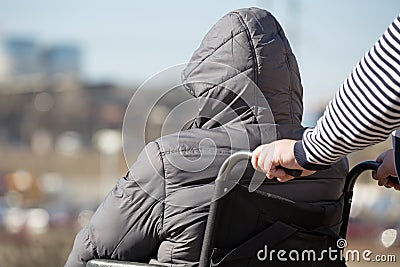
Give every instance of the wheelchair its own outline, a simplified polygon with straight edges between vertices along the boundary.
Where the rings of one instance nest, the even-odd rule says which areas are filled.
[[[378,169],[380,163],[373,161],[365,161],[358,164],[351,169],[346,178],[341,198],[335,202],[327,203],[298,203],[269,193],[256,191],[250,193],[248,186],[240,181],[233,185],[229,175],[233,167],[241,161],[251,159],[251,152],[237,152],[228,157],[220,168],[216,182],[213,200],[211,204],[201,252],[199,266],[203,267],[284,266],[314,266],[346,266],[343,256],[339,256],[335,259],[326,259],[316,262],[316,258],[299,261],[284,261],[274,258],[264,262],[259,256],[264,253],[263,248],[272,248],[276,252],[283,249],[286,251],[300,248],[304,251],[316,251],[320,253],[329,247],[337,247],[340,241],[345,242],[353,196],[353,189],[358,177],[365,171]],[[156,267],[161,265],[100,259],[93,259],[87,263],[86,267]],[[290,175],[299,176],[298,171],[286,170]],[[344,247],[338,247],[338,252],[343,251]],[[226,194],[227,188],[231,188]],[[225,196],[216,198],[222,194]]]

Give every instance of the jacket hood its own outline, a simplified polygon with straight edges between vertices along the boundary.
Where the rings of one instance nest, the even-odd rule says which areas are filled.
[[[243,122],[251,124],[268,123],[300,125],[303,111],[302,98],[302,87],[297,63],[283,30],[275,18],[265,10],[257,8],[247,8],[230,12],[219,20],[209,31],[185,68],[182,73],[182,80],[185,88],[199,100],[199,112],[192,127],[213,128],[238,119]]]

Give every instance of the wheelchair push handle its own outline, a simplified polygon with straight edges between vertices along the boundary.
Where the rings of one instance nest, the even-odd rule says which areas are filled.
[[[233,154],[226,159],[221,166],[218,174],[218,178],[216,179],[223,179],[232,169],[235,165],[241,161],[247,160],[251,160],[252,156],[252,152],[248,151],[240,151]],[[301,176],[302,170],[290,169],[282,167],[279,167],[285,171],[285,173],[294,177],[298,177]]]
[[[356,181],[359,175],[363,172],[369,170],[376,171],[379,167],[381,163],[374,161],[365,161],[358,164],[354,167],[350,171],[347,176],[345,186],[345,191],[352,191],[354,187]],[[226,159],[221,166],[218,175],[218,179],[224,179],[226,175],[230,173],[234,166],[241,161],[247,160],[251,160],[252,152],[248,151],[240,151],[233,154]],[[301,176],[302,170],[297,170],[289,169],[281,167],[287,174],[292,176],[297,177]],[[388,180],[395,184],[399,184],[399,178],[390,176]]]
[[[294,177],[300,177],[303,171],[302,170],[294,169],[290,169],[283,167],[279,167],[284,170],[286,174],[290,175]]]
[[[381,163],[374,161],[365,161],[358,164],[351,169],[347,176],[345,186],[345,192],[348,192],[353,190],[356,181],[358,177],[362,172],[370,170],[372,171],[376,171],[379,167]],[[399,184],[399,181],[397,177],[389,176],[388,180],[392,182],[395,184]]]

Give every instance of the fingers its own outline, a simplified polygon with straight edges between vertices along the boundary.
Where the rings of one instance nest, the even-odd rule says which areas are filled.
[[[262,146],[257,147],[253,152],[252,152],[251,163],[254,169],[257,170],[258,170],[258,159],[262,149]]]
[[[284,170],[280,168],[278,168],[275,173],[277,174],[275,176],[279,182],[286,182],[295,178],[296,177],[294,177],[290,175],[286,174],[285,170]]]
[[[400,191],[400,184],[395,184],[394,187],[394,189]]]
[[[380,186],[384,186],[387,188],[393,188],[393,187],[397,190],[399,190],[395,188],[400,188],[397,184],[390,179],[388,178],[391,176],[396,176],[396,173],[394,164],[394,160],[393,149],[390,149],[382,153],[377,157],[376,161],[381,163],[377,170],[372,172],[372,178],[378,181],[378,185]]]
[[[375,179],[381,179],[385,178],[389,176],[395,176],[396,174],[394,165],[394,161],[393,150],[388,150],[378,156],[376,160],[377,162],[381,162],[381,163],[376,172],[373,173],[374,180]]]
[[[266,174],[267,178],[271,179],[276,177],[281,181],[287,181],[294,178],[294,177],[286,173],[282,168],[304,170],[297,162],[295,158],[294,151],[294,145],[296,141],[287,139],[283,139],[269,144],[262,145],[256,148],[253,153],[251,161],[253,168]],[[313,173],[315,171],[304,171],[302,175],[308,175]]]
[[[259,158],[259,166],[264,173],[268,173],[271,168],[274,168],[275,163],[273,161],[274,153],[273,146],[272,146],[268,144],[264,146],[261,152],[261,154]]]
[[[387,178],[383,178],[378,180],[378,184],[379,186],[383,186],[387,184],[388,183],[388,179]]]
[[[278,181],[284,182],[293,179],[294,177],[286,174],[284,170],[275,162],[274,161],[274,152],[275,148],[273,144],[265,144],[267,145],[262,145],[258,147],[253,151],[252,156],[251,162],[254,169],[261,172],[265,173],[268,179],[278,178]]]
[[[382,177],[378,177],[376,171],[373,171],[372,173],[372,177],[373,179],[378,181],[378,186],[383,186],[390,189],[390,188],[394,188],[395,190],[399,190],[400,192],[400,184],[391,179],[388,178],[391,176],[380,178]],[[397,178],[398,177],[394,178],[397,179]]]
[[[265,151],[265,145],[259,145],[252,153],[252,157],[251,162],[254,169],[260,171],[264,172],[264,165]]]
[[[378,180],[386,179],[387,177],[391,175],[391,173],[387,167],[384,161],[379,167],[377,170],[373,175],[374,178]]]
[[[295,178],[292,176],[287,176],[285,177],[277,178],[278,181],[284,183],[282,182],[286,182]]]
[[[263,172],[267,174],[269,172],[273,165],[272,160],[273,160],[274,152],[274,145],[270,144],[265,144],[267,145],[262,145],[258,147],[253,151],[252,156],[252,160],[251,160],[253,168],[258,171]]]
[[[382,186],[384,186],[384,187],[389,189],[394,187],[394,184],[390,182],[388,182]]]

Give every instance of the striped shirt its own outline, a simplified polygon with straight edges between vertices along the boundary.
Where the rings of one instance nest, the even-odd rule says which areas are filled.
[[[295,153],[296,159],[300,165],[308,169],[318,169],[325,168],[320,165],[328,165],[334,162],[353,151],[359,150],[371,145],[385,140],[392,131],[400,126],[400,15],[392,23],[380,38],[357,64],[328,105],[323,115],[317,122],[316,127],[305,131],[303,139],[295,144]]]

